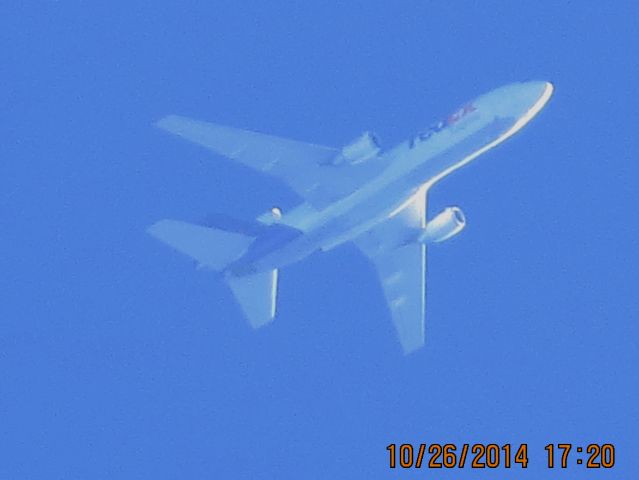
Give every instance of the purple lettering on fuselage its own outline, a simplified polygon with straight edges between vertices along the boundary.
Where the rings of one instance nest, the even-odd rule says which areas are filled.
[[[476,107],[469,102],[450,115],[444,120],[440,121],[421,132],[411,139],[409,145],[412,149],[416,142],[422,142],[430,138],[431,136],[447,127],[456,123],[470,113],[476,110]]]

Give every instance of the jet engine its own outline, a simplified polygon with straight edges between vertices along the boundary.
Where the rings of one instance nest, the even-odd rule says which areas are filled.
[[[331,164],[338,165],[345,163],[353,165],[367,161],[377,156],[381,150],[379,142],[376,136],[370,132],[367,131],[342,148],[339,154],[332,160]]]
[[[461,209],[457,207],[447,207],[430,221],[422,231],[418,239],[420,242],[428,244],[441,242],[450,238],[459,233],[465,226],[466,222],[465,217]]]

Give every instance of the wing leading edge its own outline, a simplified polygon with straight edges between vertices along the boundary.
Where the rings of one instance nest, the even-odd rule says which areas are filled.
[[[425,227],[426,199],[426,189],[423,188],[395,215],[365,234],[356,241],[357,246],[371,259],[376,268],[399,340],[405,353],[409,353],[418,349],[424,345],[425,331],[426,246],[420,242],[404,243],[404,239],[410,238],[411,234]]]

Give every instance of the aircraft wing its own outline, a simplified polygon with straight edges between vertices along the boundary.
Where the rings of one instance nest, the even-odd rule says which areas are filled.
[[[424,228],[426,215],[426,189],[422,188],[397,214],[363,235],[354,243],[371,259],[377,270],[399,340],[405,353],[409,353],[423,346],[425,333],[424,324],[425,315],[426,257],[426,245],[415,242],[402,245],[402,239],[409,237],[408,233]]]
[[[228,157],[254,169],[281,179],[299,195],[316,208],[324,207],[333,201],[354,191],[361,182],[361,170],[346,176],[344,171],[327,164],[340,153],[338,149],[286,139],[255,132],[243,130],[195,120],[175,115],[170,115],[158,121],[156,125],[162,129],[205,147],[221,155]]]

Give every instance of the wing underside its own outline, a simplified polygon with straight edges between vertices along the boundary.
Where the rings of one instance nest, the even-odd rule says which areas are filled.
[[[421,189],[398,213],[365,234],[355,242],[359,248],[369,257],[376,268],[399,340],[405,353],[409,353],[423,346],[425,337],[426,245],[415,242],[404,242],[425,225],[426,199],[426,189]]]
[[[282,180],[300,196],[316,208],[323,208],[335,200],[351,193],[368,177],[370,168],[364,166],[350,167],[348,174],[341,168],[330,165],[331,161],[340,153],[338,149],[281,138],[256,132],[228,127],[175,115],[170,115],[159,120],[156,125],[160,128],[229,158],[239,162],[248,167]]]

